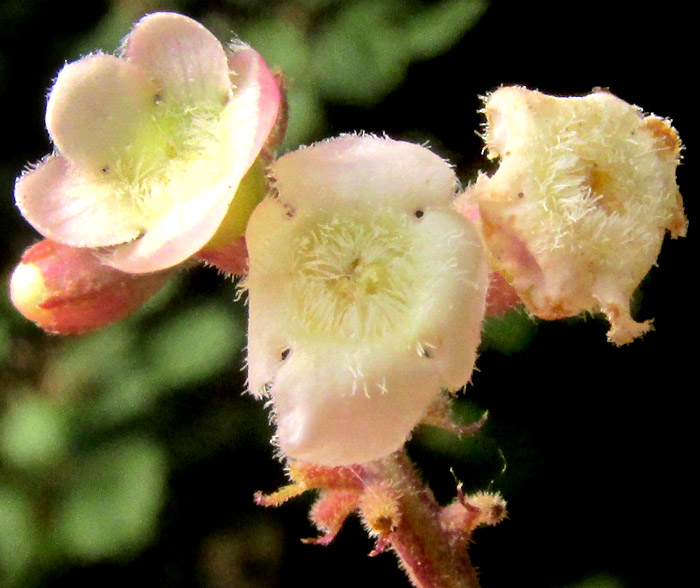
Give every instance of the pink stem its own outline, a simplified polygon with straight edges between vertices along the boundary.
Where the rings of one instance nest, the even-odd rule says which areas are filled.
[[[400,497],[399,502],[400,521],[387,538],[412,583],[418,588],[479,588],[478,578],[467,552],[468,537],[463,534],[450,532],[441,525],[441,509],[430,489],[423,483],[404,450],[383,459],[369,464],[363,468],[366,481],[390,483]]]

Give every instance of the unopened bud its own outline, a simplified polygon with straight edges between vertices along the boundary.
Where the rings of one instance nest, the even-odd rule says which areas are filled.
[[[66,335],[80,333],[100,328],[122,319],[138,309],[162,287],[168,279],[170,272],[162,272],[147,274],[128,274],[102,264],[92,250],[84,248],[76,248],[45,240],[29,248],[24,254],[21,262],[13,272],[10,283],[10,293],[13,304],[25,316],[47,332]]]

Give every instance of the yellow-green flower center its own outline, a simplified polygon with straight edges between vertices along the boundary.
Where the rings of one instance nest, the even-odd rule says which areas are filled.
[[[172,206],[173,201],[196,194],[196,190],[186,190],[186,186],[201,185],[212,185],[220,175],[228,169],[224,156],[228,152],[226,131],[222,119],[223,107],[213,106],[184,108],[180,105],[155,100],[152,115],[132,142],[115,154],[113,160],[105,162],[98,175],[98,181],[110,191],[113,197],[133,206],[135,211],[146,223]]]
[[[291,308],[295,310],[296,325],[304,335],[344,338],[379,338],[407,324],[409,305],[415,285],[410,219],[402,214],[382,211],[370,216],[357,213],[331,217],[299,235],[295,244],[297,252],[295,272],[297,279],[293,280]]]

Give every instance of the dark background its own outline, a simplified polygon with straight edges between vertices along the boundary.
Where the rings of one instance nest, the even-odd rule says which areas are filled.
[[[543,587],[586,586],[590,588],[685,585],[693,558],[691,544],[696,522],[693,500],[696,441],[692,366],[697,364],[694,239],[697,144],[697,31],[689,3],[565,2],[510,2],[494,0],[481,20],[445,55],[411,65],[403,85],[372,107],[327,102],[328,136],[347,131],[364,130],[419,141],[429,139],[436,150],[452,160],[465,183],[487,166],[480,154],[478,96],[505,84],[517,84],[559,95],[583,94],[600,85],[649,112],[672,119],[686,146],[678,176],[691,224],[689,238],[666,243],[658,264],[641,286],[637,299],[639,319],[654,318],[655,330],[640,341],[619,349],[605,343],[605,321],[594,318],[535,324],[527,349],[507,353],[497,345],[483,349],[468,397],[467,411],[490,410],[490,419],[480,441],[459,446],[475,455],[457,455],[454,445],[433,452],[430,438],[410,448],[441,500],[448,500],[455,489],[450,467],[470,490],[500,489],[509,503],[509,519],[496,528],[477,531],[471,553],[485,588],[525,585]],[[405,585],[391,555],[366,558],[372,547],[356,522],[349,523],[332,546],[324,548],[299,544],[298,538],[315,534],[306,520],[309,497],[269,512],[252,506],[253,490],[272,490],[285,479],[264,440],[268,430],[262,407],[237,395],[243,381],[235,370],[195,391],[187,390],[163,405],[163,413],[147,421],[170,453],[169,489],[155,542],[134,555],[97,562],[67,561],[30,580],[45,587],[121,584],[183,586],[361,586]],[[3,118],[0,158],[1,270],[6,276],[23,250],[37,238],[13,207],[12,182],[23,166],[51,150],[42,122],[46,90],[67,57],[63,50],[98,22],[110,7],[105,2],[80,3],[27,0],[3,2],[0,25],[0,112]],[[214,274],[196,271],[186,276],[178,304],[196,304],[208,295],[222,295]],[[246,415],[246,425],[211,443],[202,440],[215,415],[230,410]],[[196,17],[215,6],[232,14],[266,10],[274,3],[183,2],[180,9]],[[22,328],[17,337],[38,347],[45,336]]]

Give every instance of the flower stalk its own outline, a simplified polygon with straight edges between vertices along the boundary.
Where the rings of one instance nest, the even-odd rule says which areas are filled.
[[[318,490],[319,496],[310,513],[310,518],[323,534],[317,538],[304,540],[308,543],[327,545],[335,538],[347,517],[356,512],[369,534],[377,540],[370,557],[390,550],[395,553],[403,570],[416,588],[479,588],[479,581],[467,551],[473,530],[482,525],[495,525],[506,517],[506,506],[499,494],[486,493],[465,496],[459,485],[456,499],[446,507],[440,505],[413,465],[405,450],[401,449],[383,458],[362,464],[332,467],[291,460],[288,465],[289,484],[268,495],[256,494],[256,502],[263,506],[277,506],[309,490]]]
[[[467,549],[470,534],[460,531],[452,532],[443,525],[443,509],[437,502],[430,488],[423,483],[405,451],[399,451],[385,458],[366,465],[363,478],[369,482],[383,482],[391,484],[397,493],[400,518],[385,539],[395,553],[408,577],[417,588],[477,588],[479,584],[476,572],[471,562]]]

